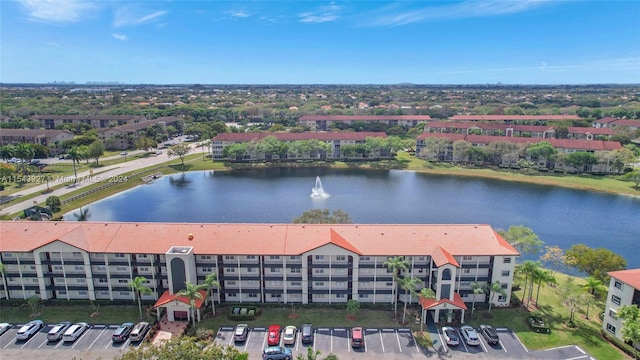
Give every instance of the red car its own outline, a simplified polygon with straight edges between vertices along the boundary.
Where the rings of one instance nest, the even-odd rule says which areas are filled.
[[[268,329],[268,336],[267,343],[268,341],[268,346],[275,346],[279,345],[280,341],[280,337],[281,327],[278,325],[270,325]]]

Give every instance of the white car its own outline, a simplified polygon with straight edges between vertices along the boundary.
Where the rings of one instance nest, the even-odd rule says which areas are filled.
[[[12,327],[12,325],[8,323],[0,323],[0,335],[4,334],[7,331]]]
[[[283,344],[286,345],[293,345],[295,344],[297,328],[294,326],[286,326],[284,331],[283,338]]]
[[[63,336],[63,335],[70,326],[72,326],[72,323],[68,321],[64,321],[53,326],[47,335],[47,339],[50,341],[56,341],[60,340]]]
[[[460,330],[461,330],[462,336],[465,340],[465,341],[468,345],[475,346],[480,345],[480,340],[478,335],[476,331],[470,326],[462,326]]]
[[[442,330],[443,337],[447,345],[451,346],[455,346],[459,345],[459,339],[457,331],[454,328],[445,326]]]
[[[67,329],[63,335],[63,341],[66,342],[72,342],[78,339],[88,328],[88,324],[83,322],[80,322],[73,325]]]
[[[16,334],[16,340],[27,340],[38,332],[44,325],[41,320],[33,320],[28,323],[23,325]]]

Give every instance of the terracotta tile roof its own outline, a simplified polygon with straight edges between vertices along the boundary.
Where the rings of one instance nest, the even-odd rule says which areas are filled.
[[[433,254],[439,247],[454,256],[509,255],[520,255],[517,251],[497,235],[490,225],[436,224],[432,225],[398,224],[231,224],[83,222],[25,222],[8,221],[0,223],[0,251],[28,252],[55,241],[60,241],[89,252],[102,253],[164,254],[173,246],[193,246],[195,254],[238,255],[298,255],[325,245],[332,244],[358,254],[373,256],[408,256]]]
[[[448,134],[446,133],[422,133],[416,139],[423,140],[427,138],[447,138],[454,142],[460,140],[465,140],[472,143],[476,143],[487,144],[498,141],[526,144],[541,142],[546,141],[556,148],[565,149],[588,150],[600,151],[609,150],[616,150],[623,147],[619,142],[613,141],[592,140],[574,139],[549,139],[539,138],[517,137],[494,136],[482,135]]]
[[[603,128],[583,127],[568,127],[568,133],[585,134],[590,133],[596,135],[613,135],[613,132],[611,128]]]
[[[156,308],[164,305],[175,300],[181,302],[190,306],[190,302],[188,298],[184,296],[179,296],[176,294],[170,294],[169,290],[166,290],[161,296],[154,305],[154,308]],[[195,307],[199,309],[201,308],[207,295],[205,290],[201,290],[198,292],[202,295],[202,299],[195,298]]]
[[[604,117],[606,118],[602,118],[594,121],[597,123],[610,123],[615,121],[619,119],[611,117],[610,117]]]
[[[65,130],[55,130],[33,129],[8,129],[2,128],[2,131],[0,132],[0,136],[5,137],[11,137],[19,136],[26,137],[54,137],[60,134],[65,133],[73,136],[73,133],[69,131]]]
[[[528,125],[510,124],[488,123],[457,122],[431,122],[424,127],[427,128],[449,128],[462,129],[477,128],[485,130],[505,130],[511,128],[517,131],[540,132],[548,131],[554,129],[554,126],[544,126]]]
[[[270,136],[274,136],[280,141],[314,140],[327,141],[353,140],[360,141],[364,141],[368,137],[380,137],[385,138],[388,136],[383,132],[316,132],[312,133],[223,133],[216,136],[211,141],[238,142],[243,142],[258,141]]]
[[[440,246],[438,246],[431,255],[436,266],[439,267],[444,265],[449,264],[459,267],[459,264],[451,254]]]
[[[637,269],[632,269],[609,272],[608,271],[608,275],[621,281],[633,287],[637,290],[640,290],[640,268]]]
[[[376,115],[372,116],[366,115],[305,115],[301,117],[300,116],[299,121],[386,121],[390,120],[407,121],[428,121],[432,118],[428,115]]]
[[[518,120],[525,121],[529,120],[533,121],[554,120],[580,120],[580,117],[576,115],[455,115],[449,118],[452,120],[471,121],[499,121]]]
[[[147,119],[143,116],[131,115],[35,115],[31,117],[34,119],[41,120],[49,119],[47,120],[121,120],[128,121],[134,119],[138,119],[143,120]]]
[[[425,309],[432,308],[444,303],[450,304],[457,308],[467,310],[467,307],[461,297],[457,292],[454,292],[454,300],[444,299],[437,300],[433,299],[429,299],[418,296],[421,306]]]

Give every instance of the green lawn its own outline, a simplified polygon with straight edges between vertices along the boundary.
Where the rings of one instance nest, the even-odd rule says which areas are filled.
[[[125,306],[121,305],[115,306],[101,306],[97,308],[91,305],[75,305],[71,306],[51,305],[39,305],[38,310],[39,314],[33,315],[31,309],[28,305],[18,306],[7,306],[0,303],[0,318],[3,322],[16,323],[23,323],[33,319],[40,319],[46,324],[56,323],[62,321],[80,322],[110,324],[119,324],[130,321],[133,322],[137,321],[139,317],[139,311],[137,305]]]

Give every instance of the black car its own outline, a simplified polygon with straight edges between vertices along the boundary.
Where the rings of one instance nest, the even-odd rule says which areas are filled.
[[[303,344],[306,344],[313,343],[313,339],[314,337],[313,332],[313,328],[311,324],[303,324],[301,328],[301,340]]]
[[[484,337],[487,342],[488,343],[492,345],[498,344],[499,340],[499,338],[497,332],[492,326],[488,325],[480,325],[479,329],[478,327],[478,332]]]
[[[114,343],[122,342],[126,341],[134,326],[134,325],[135,324],[127,322],[129,323],[124,323],[117,328],[114,332],[112,336],[112,339]]]

